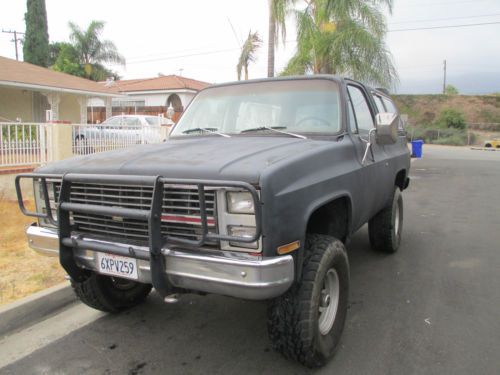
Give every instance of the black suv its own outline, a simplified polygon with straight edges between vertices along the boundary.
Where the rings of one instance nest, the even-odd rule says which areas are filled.
[[[211,86],[196,96],[166,142],[72,158],[39,168],[33,174],[19,175],[16,181],[21,209],[27,214],[38,217],[38,222],[27,229],[30,246],[39,252],[58,256],[71,281],[77,296],[88,305],[104,311],[117,312],[142,302],[153,287],[166,302],[175,302],[181,293],[214,293],[241,298],[268,301],[268,329],[274,348],[287,356],[311,367],[322,366],[333,354],[342,333],[348,305],[349,267],[345,246],[354,232],[368,222],[370,242],[375,250],[394,253],[400,245],[403,222],[402,192],[409,183],[410,155],[397,110],[387,94],[351,80],[330,76],[311,76],[248,81]],[[23,178],[33,178],[37,212],[27,212],[23,205],[19,181]]]

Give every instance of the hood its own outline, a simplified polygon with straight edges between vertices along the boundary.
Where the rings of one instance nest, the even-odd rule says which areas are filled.
[[[138,146],[107,152],[98,153],[86,156],[81,156],[56,162],[36,170],[40,173],[62,174],[67,173],[141,175],[159,175],[170,178],[183,178],[229,180],[237,180],[255,184],[259,182],[261,172],[269,166],[281,160],[316,148],[322,141],[275,136],[250,136],[226,138],[213,136],[202,137],[198,136],[188,138],[172,139],[160,144]]]

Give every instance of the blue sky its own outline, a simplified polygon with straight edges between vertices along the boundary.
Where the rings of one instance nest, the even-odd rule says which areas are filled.
[[[267,68],[267,0],[184,0],[102,1],[90,0],[82,1],[46,0],[50,41],[68,40],[68,20],[85,27],[93,18],[107,22],[104,37],[113,40],[127,60],[127,67],[111,66],[125,78],[153,77],[159,74],[178,74],[211,82],[222,82],[236,79],[236,65],[239,53],[239,45],[250,29],[258,31],[265,40],[257,61],[250,69],[250,78],[266,77]],[[437,93],[442,89],[443,69],[443,60],[447,59],[448,71],[448,82],[456,86],[463,93],[479,93],[500,92],[500,24],[478,26],[410,31],[392,31],[387,34],[386,43],[394,58],[400,77],[399,93]],[[500,22],[500,0],[395,0],[392,14],[387,16],[389,30],[495,22]],[[24,31],[24,16],[26,2],[22,0],[11,1],[1,0],[0,28]],[[278,48],[276,67],[279,72],[295,50],[293,19],[289,18],[287,44]],[[14,47],[8,34],[0,34],[0,55],[15,58]],[[234,26],[235,34],[231,28],[230,23]]]

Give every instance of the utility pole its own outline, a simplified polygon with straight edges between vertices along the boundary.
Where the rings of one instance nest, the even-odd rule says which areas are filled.
[[[16,60],[19,60],[18,51],[18,41],[21,41],[21,38],[18,37],[18,35],[25,35],[25,33],[19,32],[15,30],[2,30],[3,33],[13,34],[14,36],[14,38],[10,41],[15,43],[15,48]]]
[[[446,94],[446,78],[447,62],[445,58],[444,63],[444,71],[443,88],[443,95]]]

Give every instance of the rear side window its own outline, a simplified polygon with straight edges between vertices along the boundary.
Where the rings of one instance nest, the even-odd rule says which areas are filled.
[[[133,117],[125,117],[124,120],[124,125],[131,126],[136,126],[141,125],[139,118]]]
[[[359,133],[365,133],[374,128],[374,124],[372,115],[370,109],[369,105],[362,91],[358,87],[352,86],[348,86],[348,90],[352,105]]]
[[[384,102],[385,106],[387,110],[387,112],[394,113],[398,113],[398,111],[396,107],[392,101],[390,99],[383,97],[382,99]]]
[[[374,101],[376,105],[378,112],[381,113],[386,112],[385,108],[382,101],[381,97],[377,95],[373,95]]]
[[[103,124],[110,125],[119,125],[120,123],[121,117],[111,117],[103,122]]]
[[[382,97],[383,100],[386,108],[387,112],[399,114],[399,113],[393,101],[385,97]],[[404,126],[402,119],[400,117],[399,125],[399,129],[402,130],[403,130]]]

